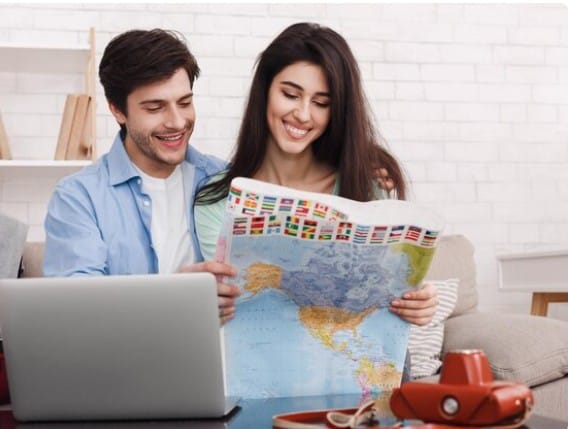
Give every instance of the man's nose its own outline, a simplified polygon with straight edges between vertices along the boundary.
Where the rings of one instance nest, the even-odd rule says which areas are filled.
[[[179,108],[174,107],[168,110],[165,126],[169,128],[178,130],[184,128],[186,124],[186,119]]]

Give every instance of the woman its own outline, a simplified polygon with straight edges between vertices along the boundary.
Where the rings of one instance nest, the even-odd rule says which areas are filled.
[[[388,198],[387,193],[377,185],[377,170],[386,169],[393,184],[393,194],[400,199],[405,199],[406,189],[402,170],[392,155],[380,145],[363,91],[357,62],[344,38],[331,29],[312,23],[297,23],[285,29],[260,55],[233,157],[229,166],[222,176],[215,177],[198,193],[195,209],[195,222],[202,253],[206,259],[212,259],[223,218],[225,201],[232,179],[239,176],[252,178],[305,191],[329,193],[360,201],[367,201]],[[405,293],[402,298],[392,302],[390,310],[409,322],[424,325],[430,322],[436,309],[437,295],[434,286],[426,285],[419,290]]]

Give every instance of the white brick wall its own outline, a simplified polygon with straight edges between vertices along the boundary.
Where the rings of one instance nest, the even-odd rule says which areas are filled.
[[[183,31],[202,68],[202,76],[196,83],[197,126],[191,143],[203,150],[226,158],[235,139],[256,56],[279,31],[295,21],[312,20],[332,26],[347,38],[360,62],[364,83],[381,131],[411,177],[411,199],[438,209],[447,216],[447,233],[464,233],[475,243],[481,308],[528,312],[529,298],[526,294],[500,294],[497,290],[496,253],[526,249],[568,247],[568,9],[560,4],[537,5],[525,4],[430,4],[408,5],[380,4],[290,4],[231,4],[120,4],[0,5],[0,42],[72,44],[86,42],[88,26],[96,27],[97,59],[110,38],[127,29],[161,27]],[[0,105],[16,157],[50,158],[53,152],[65,93],[82,85],[81,77],[6,73],[0,69]],[[30,239],[42,239],[45,207],[56,177],[10,177],[0,173],[0,209],[30,223]],[[98,86],[97,127],[99,153],[107,151],[117,127],[107,110],[102,91]],[[566,307],[553,313],[568,316]]]

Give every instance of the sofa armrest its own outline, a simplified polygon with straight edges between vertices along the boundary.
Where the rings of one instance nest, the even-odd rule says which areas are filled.
[[[486,353],[495,379],[518,381],[533,386],[563,377],[568,374],[568,322],[550,318],[515,314],[485,313],[472,313],[450,318],[445,325],[443,352],[458,349],[481,349]]]
[[[23,267],[22,277],[43,277],[44,242],[26,242],[24,248],[22,260],[22,269]]]

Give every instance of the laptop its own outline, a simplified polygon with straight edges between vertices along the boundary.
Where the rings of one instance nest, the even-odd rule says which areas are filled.
[[[210,418],[225,416],[235,407],[238,398],[226,398],[215,277],[208,273],[185,273],[181,274],[12,279],[0,279],[0,324],[14,416],[21,421]]]

